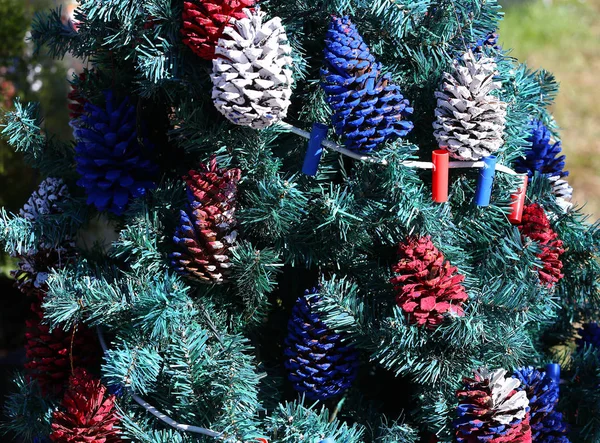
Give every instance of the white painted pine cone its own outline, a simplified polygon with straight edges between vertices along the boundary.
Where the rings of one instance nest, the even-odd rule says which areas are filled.
[[[562,208],[564,212],[569,212],[573,207],[572,199],[573,189],[566,180],[563,179],[559,176],[548,177],[552,184],[552,191],[556,197],[556,203]]]
[[[284,118],[291,103],[291,86],[293,82],[292,72],[289,67],[292,63],[291,50],[280,18],[276,17],[263,23],[265,13],[257,9],[253,11],[245,9],[246,18],[233,21],[233,26],[225,28],[223,38],[219,39],[216,49],[216,57],[213,61],[213,72],[211,76],[213,83],[212,98],[217,109],[233,123],[258,129],[265,128]]]
[[[39,216],[48,214],[61,212],[56,204],[70,196],[68,189],[62,179],[52,178],[47,178],[39,185],[38,189],[34,191],[24,206],[20,211],[20,216],[30,221],[35,221]]]
[[[497,152],[504,143],[503,136],[506,118],[506,109],[508,105],[489,93],[501,87],[501,83],[493,81],[496,74],[496,65],[493,59],[484,56],[477,60],[470,51],[462,56],[462,61],[454,61],[454,74],[444,73],[441,90],[435,93],[437,100],[437,107],[435,111],[434,134],[440,146],[446,147],[452,157],[463,161],[475,161]]]

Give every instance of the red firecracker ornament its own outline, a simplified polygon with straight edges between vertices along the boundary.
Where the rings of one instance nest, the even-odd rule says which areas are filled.
[[[114,426],[120,421],[115,405],[115,395],[106,396],[106,389],[99,380],[95,379],[83,369],[77,368],[70,379],[68,389],[65,393],[60,410],[53,412],[50,438],[53,442],[68,443],[115,443],[121,441],[118,430]]]
[[[538,271],[540,282],[549,288],[553,287],[564,275],[562,273],[563,264],[560,257],[564,252],[563,244],[562,240],[558,239],[558,234],[551,228],[550,223],[542,207],[538,204],[532,204],[525,207],[523,211],[522,222],[519,228],[522,236],[538,242],[543,247],[538,257],[543,262],[543,268]]]
[[[192,0],[184,2],[183,17],[183,26],[181,33],[183,37],[182,41],[189,47],[200,57],[207,60],[211,60],[215,58],[215,48],[219,39],[223,36],[223,31],[226,26],[231,26],[230,19],[240,19],[246,17],[242,10],[245,8],[250,8],[255,4],[255,0]]]
[[[27,377],[36,380],[45,395],[59,395],[65,387],[73,366],[74,368],[95,363],[100,352],[95,335],[88,328],[81,325],[73,332],[72,330],[67,332],[59,328],[50,329],[48,325],[42,323],[43,311],[41,306],[44,296],[43,291],[38,291],[35,299],[31,305],[31,316],[26,321],[26,341],[25,345],[26,357],[25,369]]]
[[[397,293],[396,298],[397,304],[407,315],[410,322],[419,325],[424,325],[430,328],[437,326],[443,321],[444,314],[449,313],[460,316],[464,315],[462,305],[469,298],[464,288],[460,283],[464,280],[464,276],[457,273],[457,268],[450,265],[449,261],[444,261],[444,256],[433,244],[430,237],[410,238],[398,247],[399,262],[391,268],[396,275],[391,280]]]

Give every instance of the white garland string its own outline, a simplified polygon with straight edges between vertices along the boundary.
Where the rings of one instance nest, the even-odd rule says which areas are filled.
[[[389,164],[385,159],[381,159],[367,155],[363,155],[347,149],[328,139],[322,140],[322,146],[357,160],[385,165]],[[469,168],[484,168],[484,161],[452,161],[448,163],[450,169]],[[282,128],[307,139],[310,139],[311,134],[286,122],[279,122],[277,125]],[[415,161],[402,161],[401,164],[409,168],[430,169],[434,168],[433,162]],[[521,175],[505,165],[496,165],[496,170],[511,175]]]
[[[146,411],[150,413],[166,424],[176,429],[181,431],[195,433],[217,438],[223,438],[221,434],[212,430],[196,426],[179,423],[160,411],[137,395],[130,392],[131,396],[136,403],[143,407]],[[104,353],[106,354],[108,350],[107,346],[100,327],[97,327],[97,333],[99,341]]]

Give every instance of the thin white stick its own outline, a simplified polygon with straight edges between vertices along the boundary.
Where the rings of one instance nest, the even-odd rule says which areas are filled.
[[[195,433],[209,436],[211,437],[222,438],[221,434],[217,432],[204,428],[185,424],[181,424],[172,419],[168,416],[161,412],[137,395],[130,392],[133,399],[148,412],[150,413],[165,423],[174,428],[181,431]],[[99,341],[104,353],[106,353],[108,349],[100,327],[96,327]]]
[[[380,159],[366,155],[362,155],[347,149],[328,139],[324,139],[321,144],[327,148],[358,160],[385,165],[389,163],[384,159]],[[453,161],[449,163],[449,169],[470,168],[484,168],[484,161]],[[278,125],[282,128],[307,139],[310,139],[310,133],[294,126],[286,122],[279,122]],[[433,163],[421,161],[402,161],[400,163],[407,167],[423,169],[433,169]],[[509,167],[502,165],[496,165],[496,171],[503,172],[512,175],[520,175]]]

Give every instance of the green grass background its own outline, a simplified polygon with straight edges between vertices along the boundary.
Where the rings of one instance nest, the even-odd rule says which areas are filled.
[[[561,129],[561,136],[567,167],[570,172],[569,181],[574,188],[574,201],[581,205],[587,202],[583,212],[591,214],[593,220],[600,218],[600,0],[537,0],[528,2],[511,3],[505,6],[505,17],[499,29],[500,42],[504,48],[513,48],[511,55],[526,63],[533,69],[544,68],[554,73],[561,86],[560,91],[552,111]]]

